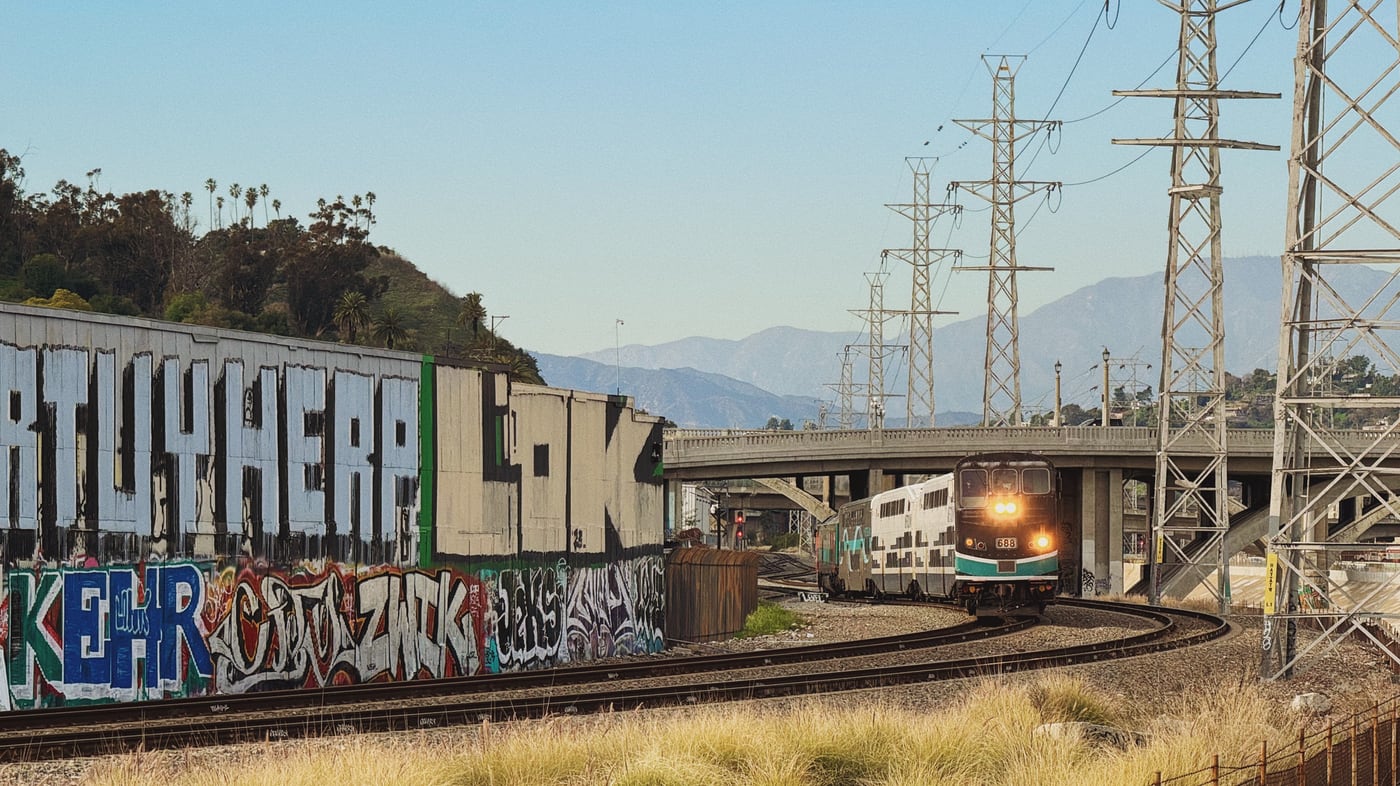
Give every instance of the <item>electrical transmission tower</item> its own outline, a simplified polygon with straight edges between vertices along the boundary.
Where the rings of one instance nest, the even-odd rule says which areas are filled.
[[[841,355],[840,375],[839,382],[834,385],[827,384],[829,388],[833,388],[837,394],[838,404],[838,430],[851,430],[854,424],[853,397],[854,393],[853,366],[851,355],[852,346],[846,344]]]
[[[1154,604],[1160,603],[1164,571],[1186,572],[1177,586],[1180,597],[1202,583],[1211,589],[1223,614],[1229,609],[1228,555],[1224,542],[1231,523],[1228,492],[1225,395],[1223,279],[1220,201],[1220,149],[1279,150],[1278,146],[1219,138],[1219,99],[1279,98],[1279,94],[1220,89],[1217,73],[1216,14],[1242,0],[1218,4],[1217,0],[1158,0],[1180,16],[1176,89],[1113,91],[1114,96],[1137,96],[1174,99],[1174,134],[1166,139],[1113,139],[1114,144],[1166,146],[1172,150],[1169,220],[1169,244],[1166,266],[1162,356],[1158,394],[1158,434],[1149,555],[1149,599]]]
[[[1400,141],[1386,125],[1400,107],[1400,43],[1396,35],[1397,11],[1395,0],[1301,0],[1295,79],[1274,440],[1266,570],[1262,675],[1270,679],[1289,676],[1297,662],[1324,643],[1358,631],[1376,641],[1366,623],[1394,617],[1379,602],[1394,595],[1395,579],[1367,584],[1337,584],[1329,570],[1339,552],[1357,549],[1363,532],[1382,517],[1400,517],[1400,503],[1394,494],[1400,478],[1393,465],[1400,442],[1400,393],[1389,383],[1400,368],[1396,307],[1400,300],[1400,232],[1395,195],[1400,188]],[[1328,391],[1361,365],[1377,383],[1372,390]],[[1340,286],[1347,272],[1368,282],[1364,288]],[[1355,513],[1333,525],[1328,508]],[[1344,439],[1344,427],[1367,426]],[[1356,355],[1365,362],[1353,365],[1345,359]]]
[[[1020,425],[1022,407],[1020,378],[1017,272],[1051,270],[1052,268],[1019,266],[1016,258],[1015,203],[1041,190],[1053,190],[1059,187],[1059,182],[1017,180],[1015,173],[1017,143],[1042,130],[1058,128],[1061,121],[1017,119],[1014,111],[1015,75],[1026,56],[983,56],[982,60],[993,77],[993,106],[992,119],[953,120],[975,134],[992,142],[993,152],[992,176],[990,180],[950,183],[949,190],[960,188],[986,200],[992,209],[989,263],[984,267],[957,267],[958,270],[988,271],[989,276],[983,409],[983,426]]]
[[[867,323],[868,344],[856,346],[866,351],[868,362],[868,376],[865,385],[868,429],[880,429],[884,427],[884,417],[886,413],[884,385],[884,357],[890,347],[884,343],[884,324],[890,313],[883,308],[884,281],[888,276],[883,253],[880,271],[866,274],[870,289],[869,304],[867,310],[853,310],[852,313],[863,318]]]
[[[909,368],[906,404],[906,427],[917,427],[919,418],[926,412],[928,427],[935,425],[935,404],[933,359],[932,322],[935,315],[957,313],[933,310],[929,268],[950,256],[960,258],[961,250],[930,248],[929,237],[933,223],[944,214],[960,215],[962,206],[951,204],[930,204],[929,181],[932,158],[912,157],[905,159],[914,177],[914,197],[911,203],[885,205],[913,221],[913,245],[907,249],[890,249],[884,252],[912,266],[912,280],[909,316]]]

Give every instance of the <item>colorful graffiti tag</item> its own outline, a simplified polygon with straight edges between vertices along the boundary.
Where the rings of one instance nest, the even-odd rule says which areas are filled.
[[[663,645],[662,564],[660,557],[643,557],[595,568],[527,568],[474,575],[447,569],[428,571],[383,566],[359,570],[333,563],[286,572],[248,564],[238,570],[182,562],[119,568],[65,568],[7,572],[0,612],[6,691],[0,703],[4,709],[323,686],[380,681],[446,677],[556,665],[568,661],[660,651]]]

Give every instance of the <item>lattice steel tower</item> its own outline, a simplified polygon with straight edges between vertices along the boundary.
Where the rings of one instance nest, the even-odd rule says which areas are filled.
[[[1176,88],[1114,91],[1114,96],[1138,96],[1174,99],[1174,135],[1164,139],[1113,139],[1114,144],[1166,146],[1172,150],[1168,250],[1166,265],[1162,355],[1158,392],[1158,435],[1149,552],[1149,599],[1155,604],[1161,601],[1164,574],[1171,573],[1174,591],[1180,598],[1202,583],[1211,590],[1222,613],[1228,611],[1230,592],[1225,537],[1230,525],[1227,466],[1223,286],[1220,199],[1220,149],[1279,150],[1278,146],[1219,138],[1219,99],[1278,98],[1280,94],[1219,89],[1216,60],[1216,14],[1245,0],[1217,4],[1217,0],[1157,0],[1180,15]]]
[[[1395,0],[1333,1],[1301,0],[1295,82],[1282,300],[1267,560],[1262,675],[1269,679],[1289,676],[1297,663],[1320,644],[1355,631],[1376,639],[1365,623],[1396,617],[1378,602],[1393,595],[1396,580],[1340,585],[1329,571],[1338,552],[1357,549],[1361,534],[1382,517],[1400,517],[1400,475],[1394,465],[1400,442],[1400,394],[1391,383],[1400,366],[1396,311],[1400,300],[1400,223],[1395,196],[1400,189],[1400,141],[1385,124],[1400,112],[1400,44]],[[1334,523],[1328,518],[1331,506],[1353,514]],[[1367,391],[1356,374],[1376,383]]]
[[[909,312],[909,368],[906,404],[906,428],[920,425],[917,419],[926,413],[928,427],[935,425],[935,406],[932,327],[933,316],[954,313],[933,310],[929,268],[950,256],[960,258],[961,250],[931,248],[929,239],[932,226],[945,213],[960,214],[961,206],[953,204],[930,204],[929,179],[934,158],[912,157],[906,159],[914,178],[914,197],[911,203],[885,205],[913,221],[913,244],[909,249],[888,249],[885,253],[905,262],[912,267],[911,299]]]
[[[834,388],[837,394],[838,404],[838,429],[849,430],[853,428],[854,422],[853,399],[854,390],[853,371],[853,363],[851,357],[851,346],[846,344],[840,357],[841,361],[839,381],[835,386],[827,385]]]
[[[884,282],[888,276],[883,254],[880,272],[865,274],[869,284],[869,307],[865,310],[853,310],[852,313],[866,320],[868,327],[868,343],[860,347],[866,351],[869,363],[867,380],[865,384],[867,421],[867,428],[872,429],[882,428],[885,413],[884,376],[884,355],[888,348],[884,342],[883,330],[888,314],[883,307]]]
[[[1015,252],[1016,240],[1014,208],[1016,202],[1039,191],[1059,188],[1059,182],[1017,180],[1015,174],[1017,143],[1044,129],[1058,128],[1061,121],[1016,119],[1014,109],[1016,73],[1026,56],[983,56],[982,60],[993,77],[993,106],[992,119],[953,120],[975,134],[992,142],[993,156],[991,180],[950,183],[949,189],[960,188],[986,200],[991,206],[991,238],[988,265],[984,267],[957,267],[961,270],[987,271],[989,275],[983,410],[983,426],[1020,425],[1022,407],[1020,379],[1017,272],[1051,270],[1051,268],[1018,266]]]

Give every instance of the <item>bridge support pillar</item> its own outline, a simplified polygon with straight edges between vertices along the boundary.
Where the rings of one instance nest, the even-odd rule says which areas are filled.
[[[872,468],[864,472],[854,472],[849,476],[850,488],[850,499],[854,500],[867,498],[885,490],[883,469]]]
[[[1081,501],[1083,586],[1082,594],[1087,597],[1099,594],[1122,593],[1124,589],[1123,548],[1123,511],[1122,494],[1123,474],[1120,469],[1103,470],[1086,468],[1082,474]]]

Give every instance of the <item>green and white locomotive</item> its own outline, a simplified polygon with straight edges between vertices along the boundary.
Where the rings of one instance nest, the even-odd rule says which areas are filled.
[[[942,598],[957,602],[972,614],[993,614],[1030,607],[1041,610],[1056,593],[1059,579],[1059,481],[1052,463],[1035,454],[1007,452],[969,456],[958,462],[953,471],[842,506],[834,518],[824,523],[818,533],[818,578],[823,590],[838,596]]]

